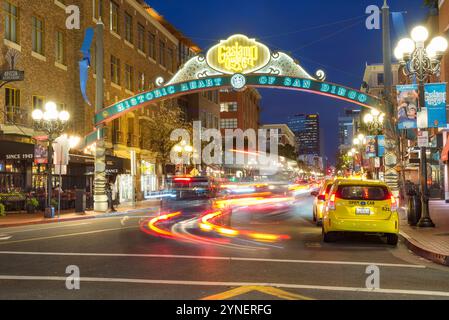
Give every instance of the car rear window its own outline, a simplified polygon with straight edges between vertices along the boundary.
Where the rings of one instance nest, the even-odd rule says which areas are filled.
[[[345,185],[343,186],[339,186],[337,194],[339,199],[348,200],[367,200],[376,201],[388,200],[390,196],[387,188],[383,186],[375,186],[353,185]]]

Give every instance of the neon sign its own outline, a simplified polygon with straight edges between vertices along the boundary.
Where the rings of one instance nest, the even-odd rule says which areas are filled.
[[[260,69],[267,65],[270,61],[271,54],[269,48],[258,42],[243,35],[234,35],[227,39],[222,41],[217,45],[210,49],[207,54],[207,63],[211,68],[216,70],[225,74],[233,74],[238,73],[247,74]]]

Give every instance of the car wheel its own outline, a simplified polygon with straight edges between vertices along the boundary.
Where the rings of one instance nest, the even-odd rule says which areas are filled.
[[[323,223],[322,220],[315,219],[316,221],[316,223],[317,227],[321,227]]]
[[[322,230],[323,237],[323,241],[326,243],[331,243],[336,241],[336,236],[335,234],[331,232],[327,233],[324,232],[324,227]]]
[[[397,246],[398,242],[398,235],[394,234],[387,234],[387,242],[388,244],[393,246]]]

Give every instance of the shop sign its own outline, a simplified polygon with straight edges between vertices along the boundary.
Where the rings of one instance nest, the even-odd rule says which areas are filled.
[[[6,71],[0,71],[0,81],[10,82],[17,81],[23,81],[24,79],[24,71],[12,70],[8,70]]]
[[[446,83],[438,83],[434,84],[425,84],[425,106],[427,110],[427,128],[445,128],[447,125],[446,100]]]
[[[222,40],[221,42],[210,49],[207,54],[207,62],[210,67],[225,74],[236,74],[234,73],[248,74],[265,67],[270,61],[270,51],[268,47],[258,42],[254,39],[251,39],[246,36],[237,34],[230,37],[226,40]]]
[[[428,131],[419,131],[418,134],[418,147],[422,148],[426,148],[429,147],[429,135]]]

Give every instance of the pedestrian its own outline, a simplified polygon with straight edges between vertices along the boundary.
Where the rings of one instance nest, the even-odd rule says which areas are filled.
[[[111,208],[113,212],[116,212],[116,208],[115,210],[114,205],[118,205],[118,190],[116,184],[111,181],[110,184],[112,200],[112,208]]]
[[[106,185],[106,192],[108,199],[108,206],[111,211],[112,212],[116,212],[115,207],[114,209],[113,196],[112,183],[110,180]]]

